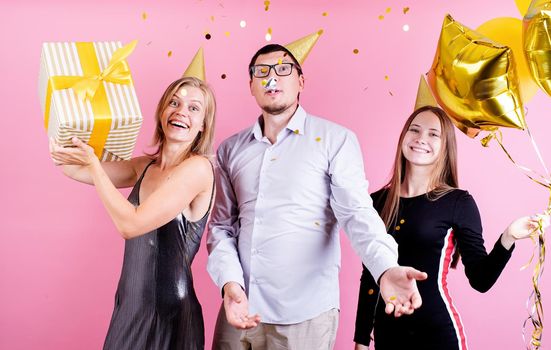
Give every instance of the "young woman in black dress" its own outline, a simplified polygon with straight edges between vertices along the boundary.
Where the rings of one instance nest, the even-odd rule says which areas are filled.
[[[399,264],[410,266],[428,273],[428,280],[418,283],[423,305],[412,314],[396,318],[384,312],[385,304],[380,301],[377,284],[365,266],[362,274],[354,340],[357,350],[367,349],[373,328],[376,350],[387,349],[467,349],[466,339],[460,317],[451,299],[447,285],[447,277],[450,267],[455,267],[460,256],[465,268],[465,272],[472,287],[481,292],[485,292],[493,286],[511,256],[515,240],[528,237],[536,231],[538,217],[521,217],[509,225],[497,241],[489,255],[485,250],[480,217],[473,197],[466,191],[458,189],[454,126],[444,111],[436,107],[427,106],[418,109],[408,118],[401,133],[397,149],[392,177],[386,186],[372,195],[375,206],[386,225],[388,231],[398,243],[399,255]]]
[[[50,152],[55,164],[63,166],[64,173],[72,179],[95,186],[99,196],[121,236],[126,240],[122,271],[115,299],[115,306],[104,347],[112,350],[161,349],[196,350],[204,348],[204,328],[201,308],[194,291],[191,270],[191,263],[198,249],[211,206],[214,189],[213,168],[208,158],[212,153],[215,118],[215,98],[209,87],[199,79],[187,77],[178,80],[170,84],[161,98],[156,111],[156,127],[154,139],[158,149],[153,155],[139,157],[126,161],[100,163],[92,148],[78,139],[73,138],[74,148],[64,148],[51,141]],[[117,189],[132,186],[133,189],[127,201]]]

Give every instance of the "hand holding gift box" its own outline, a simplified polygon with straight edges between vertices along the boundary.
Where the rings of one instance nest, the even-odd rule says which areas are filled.
[[[58,144],[65,146],[72,146],[71,138],[75,136],[91,145],[99,159],[104,161],[130,159],[142,121],[142,117],[126,58],[134,49],[136,40],[123,47],[120,42],[99,42],[43,43],[39,81],[39,91],[41,103],[44,113],[44,121],[49,137],[53,137]]]

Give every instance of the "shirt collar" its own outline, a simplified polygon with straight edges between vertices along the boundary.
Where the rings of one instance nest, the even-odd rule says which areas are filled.
[[[304,135],[304,130],[306,117],[306,113],[304,109],[299,105],[297,109],[287,124],[286,128],[295,134]],[[261,120],[262,116],[259,116],[252,129],[251,132],[254,137],[257,141],[261,141],[263,138],[263,134],[261,124]]]

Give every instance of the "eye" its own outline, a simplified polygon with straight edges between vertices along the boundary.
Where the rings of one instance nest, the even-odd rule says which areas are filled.
[[[195,105],[191,105],[189,108],[189,110],[194,112],[198,112],[200,111],[200,107],[199,107]]]
[[[433,132],[432,131],[429,135],[432,137],[440,137],[440,134]]]
[[[420,131],[416,128],[411,128],[410,127],[409,132],[415,133],[417,133]]]
[[[171,107],[177,107],[178,105],[178,101],[176,100],[170,100],[169,104],[167,104]]]

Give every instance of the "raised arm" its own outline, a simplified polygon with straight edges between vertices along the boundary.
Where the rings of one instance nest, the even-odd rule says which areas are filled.
[[[73,142],[85,155],[81,160],[83,166],[86,166],[95,186],[99,196],[112,220],[122,236],[127,239],[142,235],[167,223],[188,207],[201,192],[211,192],[213,178],[212,169],[208,160],[200,156],[191,157],[175,167],[170,176],[163,182],[137,207],[132,204],[117,190],[90,147],[77,139]],[[60,163],[59,157],[55,159]]]
[[[51,138],[49,144],[50,154],[55,163],[61,166],[65,175],[79,182],[91,185],[94,185],[92,175],[88,166],[82,164],[82,160],[86,155],[83,150],[77,147],[71,148],[61,147]],[[117,188],[124,188],[133,186],[136,182],[141,172],[149,160],[147,157],[140,157],[129,160],[119,161],[101,162],[101,166],[113,184]]]

